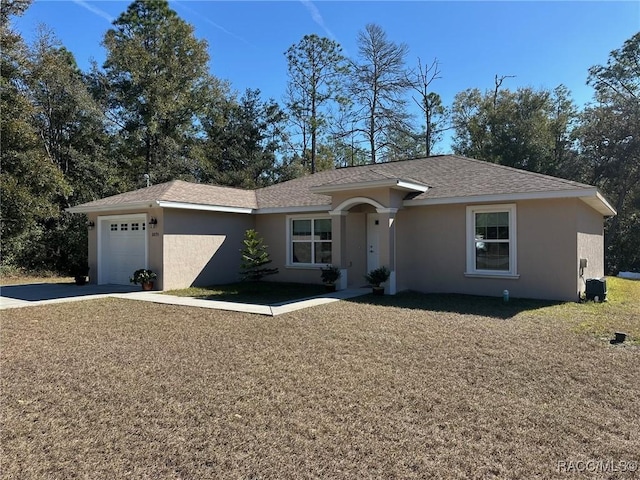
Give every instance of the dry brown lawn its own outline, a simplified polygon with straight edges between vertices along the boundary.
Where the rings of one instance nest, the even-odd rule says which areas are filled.
[[[166,295],[171,295],[237,303],[248,303],[266,305],[277,304],[324,294],[327,290],[323,284],[309,284],[261,281],[263,282],[243,282],[205,287],[192,287],[184,289],[165,291]]]
[[[66,277],[57,275],[52,273],[48,275],[36,274],[12,273],[0,275],[0,286],[41,283],[75,283],[74,277]]]
[[[565,306],[515,302],[507,306],[480,299],[406,294],[395,299],[370,297],[303,310],[275,318],[111,299],[3,311],[1,318],[1,478],[12,479],[293,479],[305,478],[456,479],[640,478],[622,462],[640,461],[640,346],[614,346],[594,332],[582,329],[579,305],[568,319]],[[640,307],[633,305],[624,311],[636,325],[640,320]]]

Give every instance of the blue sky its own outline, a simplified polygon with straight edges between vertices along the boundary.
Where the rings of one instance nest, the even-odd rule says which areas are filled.
[[[287,81],[285,50],[305,35],[313,33],[334,39],[341,44],[346,55],[357,55],[356,35],[370,22],[382,26],[390,40],[409,45],[408,65],[415,65],[418,57],[425,63],[438,58],[442,78],[433,82],[433,90],[441,95],[445,104],[450,105],[455,94],[468,88],[493,89],[495,75],[513,75],[502,86],[513,89],[523,86],[551,89],[562,83],[571,90],[574,99],[580,106],[590,100],[593,92],[586,84],[588,67],[598,64],[605,64],[611,51],[640,30],[640,2],[512,1],[485,2],[427,1],[249,1],[173,0],[169,4],[182,18],[194,26],[196,37],[208,41],[211,70],[214,75],[230,81],[233,89],[259,88],[265,97],[281,101]],[[53,0],[35,0],[23,17],[14,20],[14,26],[28,40],[32,38],[37,24],[45,23],[75,56],[80,67],[87,70],[91,57],[101,63],[106,56],[100,41],[113,20],[127,9],[129,1]]]

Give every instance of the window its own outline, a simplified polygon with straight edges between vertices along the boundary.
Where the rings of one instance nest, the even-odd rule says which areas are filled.
[[[117,231],[118,229],[118,225],[116,224],[110,224],[110,231]]]
[[[516,267],[516,244],[515,240],[516,234],[516,207],[512,204],[507,205],[498,205],[476,206],[467,207],[467,275],[508,276],[517,276]]]
[[[131,223],[131,230],[134,231],[138,231],[139,229],[139,224],[137,223]]]
[[[331,218],[291,218],[289,228],[290,238],[289,242],[290,248],[290,264],[294,265],[299,264],[330,264],[332,261],[331,253],[332,249]]]
[[[120,226],[120,230],[123,231],[127,231],[128,229],[128,224],[124,223],[126,224],[121,224]]]

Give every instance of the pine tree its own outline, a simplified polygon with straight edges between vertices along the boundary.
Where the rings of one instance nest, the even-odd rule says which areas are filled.
[[[242,254],[242,258],[240,275],[243,281],[260,281],[265,276],[279,273],[277,268],[267,268],[264,266],[272,262],[267,251],[267,246],[263,244],[263,240],[255,230],[250,229],[245,232],[245,237],[243,241],[245,247],[241,250]]]
[[[311,34],[304,36],[300,42],[291,46],[285,53],[288,64],[287,104],[292,122],[301,134],[301,145],[300,158],[310,160],[310,173],[315,173],[318,169],[319,139],[329,132],[332,121],[329,106],[344,103],[344,96],[341,91],[349,69],[347,59],[342,54],[340,44],[330,39]]]
[[[103,94],[109,106],[108,115],[123,141],[119,146],[122,157],[130,159],[124,167],[134,187],[144,173],[150,174],[153,182],[157,183],[191,175],[194,161],[187,147],[199,135],[196,118],[203,113],[203,106],[214,91],[215,80],[209,73],[209,58],[207,41],[196,39],[194,27],[183,20],[171,9],[167,0],[135,0],[113,23],[113,27],[106,32],[103,42],[107,52],[103,74],[97,74],[96,83],[109,86]]]

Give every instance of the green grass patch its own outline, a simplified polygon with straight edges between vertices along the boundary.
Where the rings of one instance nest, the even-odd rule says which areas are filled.
[[[550,307],[559,304],[557,302],[542,300],[512,298],[508,303],[503,302],[502,297],[493,297],[458,294],[427,294],[411,291],[402,291],[396,295],[374,296],[373,294],[348,300],[357,303],[368,303],[377,305],[409,309],[423,310],[431,312],[451,313],[480,316],[502,319],[510,319],[524,312],[532,311]]]
[[[581,303],[569,302],[541,309],[536,314],[567,322],[575,332],[588,334],[602,338],[613,338],[613,333],[619,330],[628,334],[628,343],[640,345],[640,281],[607,276],[607,301],[599,303],[589,301]]]
[[[185,289],[166,291],[165,294],[178,296],[221,301],[270,305],[306,298],[326,293],[325,285],[277,282],[239,282],[231,284],[202,287],[193,287]]]
[[[368,296],[351,299],[351,302],[434,312],[481,316],[500,319],[511,319],[536,318],[543,321],[568,326],[573,332],[595,336],[603,340],[613,339],[615,332],[621,331],[628,335],[626,343],[640,346],[640,281],[611,277],[607,277],[607,301],[598,303],[591,301],[579,303],[513,298],[507,303],[503,302],[502,298],[455,294],[425,294],[407,291],[394,296]]]

